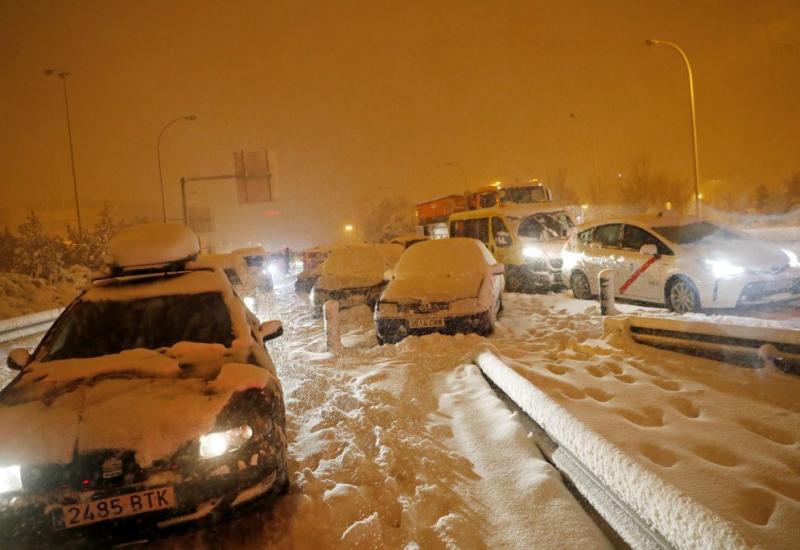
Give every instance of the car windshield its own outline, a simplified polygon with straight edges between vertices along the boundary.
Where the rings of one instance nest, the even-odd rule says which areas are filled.
[[[535,238],[541,240],[562,239],[566,237],[570,230],[574,225],[571,219],[563,210],[559,212],[541,213],[526,217],[520,224],[518,232],[518,236]]]
[[[153,349],[168,347],[182,341],[202,343],[218,343],[230,348],[233,340],[232,322],[222,294],[218,292],[159,296],[127,301],[79,301],[67,310],[59,320],[43,345],[44,355],[42,361],[96,357],[118,353],[124,350],[140,348]]]
[[[731,240],[744,239],[744,236],[722,228],[714,224],[706,222],[697,222],[689,224],[674,226],[664,226],[654,227],[655,230],[671,241],[678,244],[693,244],[705,239]]]
[[[543,202],[548,200],[544,187],[536,185],[537,186],[517,187],[506,188],[502,190],[502,202],[510,202],[523,204],[528,203],[532,203]]]

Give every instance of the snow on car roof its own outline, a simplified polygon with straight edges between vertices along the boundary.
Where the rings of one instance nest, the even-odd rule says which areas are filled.
[[[112,266],[123,267],[138,267],[164,265],[193,258],[198,254],[200,249],[199,240],[196,234],[182,224],[172,223],[148,223],[129,227],[119,231],[109,242],[109,262]]]
[[[480,241],[471,238],[456,237],[447,239],[438,239],[421,242],[407,249],[398,263],[395,272],[397,278],[427,276],[446,273],[456,275],[470,273],[483,273],[488,265],[493,265],[497,263],[494,258]]]

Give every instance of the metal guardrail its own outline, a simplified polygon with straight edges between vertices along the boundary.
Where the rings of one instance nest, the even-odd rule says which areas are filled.
[[[626,315],[606,317],[604,321],[604,336],[620,332],[626,334],[637,343],[661,349],[757,368],[770,364],[781,370],[793,374],[800,374],[800,331],[793,329],[693,320]]]
[[[476,354],[473,360],[498,394],[538,428],[531,434],[545,456],[627,545],[634,549],[659,550],[696,546],[698,536],[707,542],[708,547],[746,548],[745,540],[729,524],[694,501],[688,501],[680,491],[650,474],[622,453],[600,435],[586,429],[578,420],[493,353],[485,350]],[[658,499],[642,498],[637,485],[628,483],[629,478],[645,476]],[[613,458],[614,467],[610,469],[602,457]],[[688,528],[687,518],[691,518],[693,528]],[[617,541],[611,540],[613,546],[620,547]]]
[[[57,317],[61,314],[64,308],[58,308],[12,318],[0,320],[0,343],[4,343],[35,334],[46,331]]]

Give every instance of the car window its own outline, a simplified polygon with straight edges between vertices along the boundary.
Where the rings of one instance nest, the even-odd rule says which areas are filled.
[[[245,256],[244,259],[248,267],[261,267],[263,264],[263,256]]]
[[[659,254],[672,254],[671,250],[659,239],[647,231],[639,227],[631,225],[625,225],[623,231],[622,248],[634,251],[639,251],[643,245],[648,244],[655,245]]]
[[[600,246],[604,248],[619,248],[619,244],[622,225],[620,224],[607,224],[595,228],[592,237],[592,244]]]
[[[521,221],[517,232],[519,236],[533,238],[541,241],[542,235],[545,230],[544,226],[537,220],[535,216],[528,216]]]
[[[182,341],[201,343],[218,343],[230,348],[233,340],[232,322],[222,294],[217,291],[208,293],[159,296],[128,301],[103,300],[99,301],[79,301],[69,308],[58,321],[42,346],[45,354],[43,361],[64,359],[98,357],[136,348],[155,349],[171,346]]]
[[[706,239],[729,240],[746,239],[746,235],[738,234],[707,222],[697,222],[689,224],[676,226],[661,226],[653,228],[658,232],[671,241],[678,244],[691,244]]]
[[[451,237],[468,237],[477,239],[487,244],[489,239],[488,232],[488,218],[477,218],[479,219],[456,220],[451,223]]]
[[[579,242],[583,245],[587,245],[591,243],[593,234],[594,228],[590,228],[579,233],[577,237]]]
[[[229,281],[233,285],[241,285],[242,281],[234,268],[224,268],[224,272]]]
[[[502,219],[497,217],[492,217],[492,233],[495,246],[500,247],[507,247],[511,245],[511,237],[506,225]]]

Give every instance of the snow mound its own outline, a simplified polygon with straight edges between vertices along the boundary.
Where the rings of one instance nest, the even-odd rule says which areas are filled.
[[[200,249],[199,240],[196,234],[182,224],[172,223],[151,223],[132,226],[122,230],[113,237],[109,244],[109,263],[114,266],[123,267],[151,266],[162,265],[193,258],[198,254]]]

